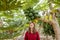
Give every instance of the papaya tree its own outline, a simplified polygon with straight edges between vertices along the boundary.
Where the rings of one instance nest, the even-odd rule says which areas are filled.
[[[13,35],[14,33],[16,33],[17,30],[19,32],[18,30],[22,30],[26,28],[28,28],[24,26],[24,20],[23,21],[21,19],[25,17],[27,20],[31,21],[32,20],[36,19],[36,20],[41,20],[42,21],[48,23],[48,26],[50,24],[50,26],[49,26],[51,29],[53,29],[54,33],[55,33],[56,40],[60,40],[60,31],[59,30],[60,30],[59,24],[58,24],[58,20],[57,19],[58,17],[57,17],[58,15],[57,14],[59,10],[57,11],[57,9],[59,9],[60,6],[59,6],[60,2],[59,2],[60,0],[43,0],[43,1],[42,0],[0,0],[0,16],[1,18],[0,19],[2,19],[2,21],[4,21],[5,24],[4,25],[2,25],[3,27],[0,28],[1,34],[3,33],[3,34],[6,34],[4,37],[2,34],[1,37],[3,37],[4,38],[8,34],[8,36],[7,37],[11,38],[9,36]],[[39,11],[43,11],[44,12],[44,14],[47,14],[45,16],[43,14],[44,18],[42,19],[42,18],[40,18],[39,14],[38,14]],[[22,23],[23,25],[22,25],[23,27],[21,27],[21,21],[22,21]],[[23,12],[22,13],[18,13],[23,10]],[[24,14],[22,17],[21,14]],[[17,36],[15,35],[11,37]],[[47,32],[50,32],[47,30]],[[9,35],[10,33],[11,35]],[[16,11],[16,10],[18,10]],[[16,13],[16,12],[18,12]],[[23,12],[25,12],[23,13]],[[19,18],[21,18],[19,19]],[[9,26],[7,27],[7,26]],[[19,26],[17,27],[17,26]],[[18,28],[16,29],[16,28]],[[13,30],[13,29],[15,29]],[[7,30],[9,30],[7,31]],[[18,11],[19,11],[19,12]],[[13,13],[14,12],[14,13]],[[59,12],[60,13],[60,12]],[[57,16],[56,16],[57,15]],[[14,19],[14,20],[13,20]],[[60,20],[60,19],[59,19]],[[20,21],[21,20],[21,21]],[[26,20],[25,20],[26,21]],[[6,25],[7,24],[7,25]],[[6,25],[6,26],[5,25]],[[52,26],[51,25],[52,25]],[[51,26],[51,27],[50,26]],[[6,28],[5,27],[6,27]],[[44,27],[45,28],[45,27]],[[6,31],[5,31],[6,30]]]

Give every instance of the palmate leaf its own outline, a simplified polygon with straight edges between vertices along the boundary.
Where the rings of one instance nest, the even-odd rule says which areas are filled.
[[[60,8],[60,0],[49,0],[51,1],[45,0],[44,2],[42,1],[44,3],[39,3],[36,7],[35,9],[38,10],[45,10],[49,9],[50,5],[49,7],[50,3],[51,3],[55,4],[53,8],[53,9]]]
[[[40,4],[42,5],[38,5],[36,9],[35,7],[35,10],[47,10],[49,8],[48,4]]]
[[[49,6],[48,0],[46,0],[42,1],[40,4],[39,2],[35,8],[35,10],[46,10],[50,7]]]
[[[36,5],[36,2],[37,4],[39,0],[27,0],[26,3],[22,4],[22,9],[26,9],[32,7]]]
[[[53,0],[55,4],[60,4],[60,0]]]
[[[0,11],[11,10],[18,9],[19,8],[23,8],[23,9],[27,8],[27,6],[30,7],[34,5],[39,1],[37,0],[25,0],[27,1],[23,0],[18,0],[20,1],[14,0],[0,0],[0,9],[1,7]],[[25,2],[22,2],[23,1]],[[25,7],[26,8],[24,8],[24,7]]]
[[[14,9],[17,9],[19,5],[20,6],[21,4],[20,0],[19,2],[17,2],[17,0],[1,0],[2,3],[0,4],[0,7],[1,8],[0,11],[6,11],[6,10],[14,10]],[[20,3],[18,4],[18,3]]]

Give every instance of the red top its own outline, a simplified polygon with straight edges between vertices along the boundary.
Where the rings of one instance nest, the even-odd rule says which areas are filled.
[[[25,35],[24,40],[40,40],[40,38],[38,32],[34,33],[36,34],[26,32]]]

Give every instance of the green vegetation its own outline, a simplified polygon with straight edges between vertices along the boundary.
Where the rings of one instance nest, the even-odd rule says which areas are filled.
[[[38,21],[38,22],[36,22],[37,23],[39,22],[40,24],[39,25],[41,24],[41,21],[39,22],[38,18],[41,18],[41,15],[39,15],[39,12],[43,11],[44,14],[45,14],[45,12],[48,13],[50,15],[51,13],[50,12],[52,12],[53,14],[57,14],[55,15],[59,23],[60,26],[60,0],[43,0],[42,2],[41,0],[0,0],[0,23],[1,25],[0,25],[0,38],[3,38],[4,39],[4,38],[13,38],[16,37],[22,34],[19,34],[24,30],[30,25],[28,24],[31,21],[35,22],[35,21]],[[53,28],[49,23],[45,23],[42,20],[44,27],[43,26],[44,30],[43,30],[45,34],[51,35],[54,36],[55,35]],[[46,18],[45,16],[44,18]],[[44,16],[44,15],[42,17]],[[49,11],[49,12],[48,12]],[[49,19],[48,19],[49,20]]]

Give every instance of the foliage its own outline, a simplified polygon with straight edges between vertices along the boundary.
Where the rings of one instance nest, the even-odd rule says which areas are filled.
[[[54,10],[54,9],[56,9],[60,7],[60,0],[43,0],[43,1],[40,0],[40,1],[39,0],[0,0],[0,20],[2,20],[3,24],[2,27],[0,27],[0,38],[13,38],[17,36],[20,35],[20,32],[22,32],[23,29],[25,30],[29,25],[26,23],[33,20],[34,21],[34,20],[36,21],[37,20],[38,21],[36,18],[40,18],[39,14],[38,13],[39,10],[45,11],[46,10],[48,11],[51,5],[50,5],[51,3],[54,4],[54,7],[52,9]],[[40,23],[39,25],[41,25],[41,23],[43,23],[44,26],[44,32],[45,34],[54,36],[56,34],[54,33],[52,26],[47,23],[39,22]],[[60,23],[60,18],[57,19],[59,20]],[[55,10],[54,13],[55,13]],[[38,10],[38,11],[37,10]],[[52,11],[52,10],[51,10]],[[58,16],[58,15],[57,16]],[[35,19],[36,19],[36,20]]]
[[[43,31],[45,35],[53,35],[51,36],[55,37],[55,34],[52,26],[48,23],[43,23]]]
[[[39,0],[0,0],[0,11],[13,10],[18,10],[16,9],[21,8],[25,9],[35,5],[38,1]],[[28,5],[29,5],[29,6],[28,7]]]
[[[33,8],[29,8],[25,10],[24,11],[24,12],[28,20],[33,20],[39,17],[38,12],[37,13],[34,9],[33,11]]]
[[[48,35],[52,36],[54,39],[55,35],[52,25],[51,25],[48,23],[44,22],[40,20],[39,19],[38,24],[41,26],[43,26],[43,33],[45,36]]]
[[[24,24],[27,24],[25,23],[29,21],[27,19],[26,21],[24,14],[20,14],[22,13],[18,10],[17,11],[15,10],[11,11],[5,11],[1,12],[0,16],[1,14],[0,19],[1,21],[2,19],[3,24],[1,28],[0,26],[0,38],[4,38],[2,39],[6,38],[4,39],[9,38],[13,38],[17,36],[21,35],[22,30],[24,29],[24,30],[28,27]],[[24,18],[24,19],[23,20],[23,18]]]

